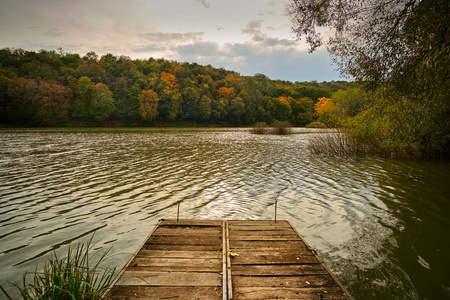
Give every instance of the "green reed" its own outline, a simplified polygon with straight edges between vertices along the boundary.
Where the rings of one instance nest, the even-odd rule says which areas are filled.
[[[101,268],[100,264],[106,260],[109,250],[102,252],[104,253],[97,252],[90,256],[93,247],[92,238],[85,244],[81,243],[74,249],[69,246],[67,256],[61,257],[56,254],[45,264],[42,272],[24,273],[22,286],[15,282],[10,283],[18,289],[21,295],[24,300],[38,299],[42,300],[47,299],[72,299],[76,300],[95,299],[100,299],[103,294],[117,277],[115,268]],[[0,288],[10,300],[13,298],[0,285]],[[99,256],[94,261],[95,256]],[[28,280],[31,275],[32,279]]]

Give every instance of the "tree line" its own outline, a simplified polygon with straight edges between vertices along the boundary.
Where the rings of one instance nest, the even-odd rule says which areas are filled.
[[[256,122],[265,122],[270,125],[276,121],[288,121],[295,126],[304,126],[314,121],[318,116],[315,112],[315,106],[321,98],[331,98],[333,93],[350,89],[353,83],[341,81],[337,82],[292,82],[280,80],[272,80],[262,74],[251,76],[242,76],[236,72],[195,63],[182,63],[161,58],[131,59],[126,56],[104,55],[99,58],[95,52],[88,52],[83,58],[79,54],[67,53],[60,49],[56,51],[41,50],[37,52],[20,49],[5,48],[0,50],[0,123],[6,125],[51,126],[64,126],[70,124],[98,124],[110,120],[121,121],[126,124],[151,125],[183,122],[240,126],[250,125]]]

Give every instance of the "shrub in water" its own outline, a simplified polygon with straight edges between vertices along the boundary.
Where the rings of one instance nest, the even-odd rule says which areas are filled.
[[[276,121],[272,126],[272,132],[275,134],[282,135],[286,135],[291,133],[291,129],[292,127],[289,121]]]
[[[268,131],[267,130],[268,125],[264,122],[256,122],[252,127],[251,132],[254,134],[264,134]]]

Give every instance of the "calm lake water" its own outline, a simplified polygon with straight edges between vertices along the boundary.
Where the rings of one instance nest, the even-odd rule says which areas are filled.
[[[274,217],[274,201],[278,198],[278,219],[287,219],[294,225],[354,296],[358,299],[450,299],[450,164],[446,162],[423,162],[374,158],[346,160],[312,156],[307,149],[308,140],[315,134],[315,130],[297,129],[291,136],[253,135],[241,129],[4,129],[0,133],[0,283],[10,280],[20,281],[24,272],[39,269],[53,251],[64,253],[68,245],[89,239],[95,230],[96,249],[110,249],[115,256],[109,262],[121,268],[149,233],[160,218],[176,218],[177,202],[181,201],[181,218],[266,220]]]

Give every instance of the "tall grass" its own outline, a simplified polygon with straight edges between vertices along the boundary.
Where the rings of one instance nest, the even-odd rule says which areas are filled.
[[[83,300],[88,299],[100,299],[103,294],[117,276],[114,268],[108,268],[104,269],[99,266],[105,260],[109,250],[102,253],[96,252],[90,258],[90,253],[93,247],[92,238],[85,244],[80,244],[74,249],[69,247],[68,252],[66,257],[59,257],[55,252],[53,258],[46,262],[42,272],[24,273],[22,286],[15,282],[12,283],[19,291],[24,300],[39,299],[56,299],[60,300],[65,299]],[[1,285],[0,288],[10,300],[12,299]],[[92,261],[96,255],[99,256],[93,261]],[[31,276],[32,280],[27,279]]]
[[[340,130],[333,132],[320,132],[310,139],[309,144],[309,148],[312,153],[317,155],[321,155],[339,157],[352,157],[363,156],[369,153],[371,150],[369,146],[358,141],[350,134],[347,133]]]

